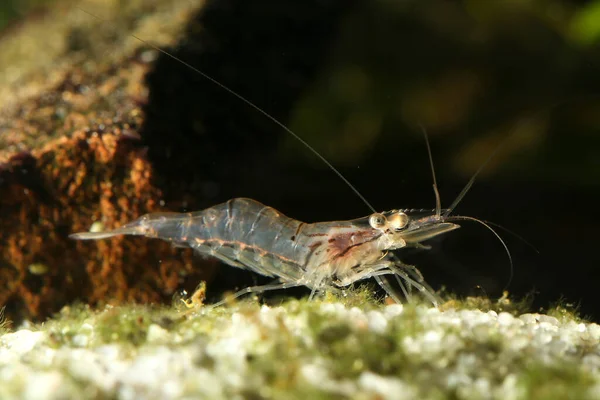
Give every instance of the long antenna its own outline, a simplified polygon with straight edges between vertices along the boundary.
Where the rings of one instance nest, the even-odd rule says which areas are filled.
[[[510,252],[505,242],[501,237],[486,221],[480,220],[476,218],[467,216],[452,216],[447,219],[447,221],[462,220],[472,221],[478,223],[482,225],[496,236],[502,245],[509,261],[510,267],[510,272],[508,281],[503,290],[506,290],[510,285],[514,277],[514,263]]]
[[[461,201],[467,193],[470,190],[476,179],[481,172],[489,163],[496,155],[499,151],[505,144],[512,135],[508,135],[494,150],[486,160],[485,162],[481,164],[477,171],[473,174],[471,178],[464,187],[459,194],[452,203],[449,208],[447,208],[442,217],[447,217],[456,207]]]
[[[420,127],[424,136],[425,141],[428,153],[429,161],[431,169],[433,182],[433,188],[436,202],[435,215],[438,220],[441,216],[441,200],[438,188],[437,183],[434,165],[432,153],[428,136],[425,127],[419,123],[419,127]],[[447,215],[445,212],[445,216]]]
[[[443,217],[446,217],[453,211],[473,185],[477,177],[480,173],[497,154],[506,143],[517,131],[517,128],[523,123],[517,123],[510,132],[494,150],[488,157],[485,162],[481,165],[456,198],[448,209],[444,212]],[[552,104],[544,109],[539,110],[528,117],[529,121],[547,110],[550,110],[560,105],[574,102],[580,100],[577,98],[573,98],[565,101],[557,102],[552,103]]]
[[[129,35],[144,44],[182,64],[191,70],[197,73],[215,85],[219,87],[240,100],[257,111],[287,132],[306,147],[333,171],[363,202],[373,213],[377,212],[375,209],[357,189],[345,178],[341,172],[337,169],[324,157],[315,149],[303,139],[284,124],[246,98],[190,64],[161,48],[141,38],[134,34],[130,33]],[[103,22],[103,19],[98,16],[79,7],[76,7],[81,11]]]

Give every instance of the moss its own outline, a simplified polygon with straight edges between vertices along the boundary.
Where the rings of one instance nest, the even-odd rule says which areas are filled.
[[[534,364],[529,366],[523,371],[520,379],[524,390],[524,398],[533,400],[538,399],[550,400],[569,399],[588,399],[595,398],[590,395],[589,390],[597,381],[590,374],[583,371],[575,364],[569,363],[565,365],[546,365]]]
[[[171,311],[166,307],[137,305],[119,306],[121,307],[106,306],[98,310],[94,310],[87,305],[78,304],[71,306],[64,307],[56,317],[45,324],[44,328],[48,333],[56,346],[79,344],[85,347],[92,347],[109,343],[122,343],[135,347],[142,345],[146,340],[149,325],[156,321],[160,321]]]
[[[376,296],[376,292],[374,292],[372,286],[367,284],[359,285],[337,292],[326,292],[323,299],[328,302],[341,302],[350,307],[375,307],[379,300]]]
[[[464,301],[460,308],[436,309],[423,304],[386,305],[373,299],[369,291],[359,288],[340,298],[328,295],[309,302],[307,298],[287,300],[276,306],[265,306],[250,298],[217,308],[202,306],[188,308],[180,300],[171,306],[134,305],[104,306],[95,310],[85,305],[67,306],[51,320],[35,327],[47,335],[36,346],[42,356],[29,356],[26,360],[43,360],[43,341],[61,354],[62,364],[57,367],[74,394],[93,393],[101,398],[117,395],[114,387],[100,385],[95,381],[105,376],[79,370],[83,355],[88,354],[89,371],[111,369],[111,363],[130,363],[138,390],[147,390],[135,378],[151,384],[156,378],[148,377],[145,365],[156,357],[158,372],[164,360],[181,360],[172,368],[174,382],[181,382],[182,396],[200,397],[209,381],[215,392],[208,396],[212,398],[241,396],[245,398],[385,398],[398,390],[409,398],[470,399],[489,395],[495,398],[584,398],[589,397],[600,378],[590,363],[596,363],[599,329],[593,324],[575,325],[565,313],[563,320],[546,318],[542,315],[512,316],[508,314],[467,308]],[[109,357],[108,364],[96,366],[107,346],[119,355]],[[75,361],[68,361],[71,348],[92,353],[76,353]],[[478,300],[482,304],[492,305],[498,301]]]
[[[463,299],[451,293],[444,293],[443,296],[447,301],[439,307],[443,310],[454,309],[477,309],[485,312],[490,311],[494,311],[498,313],[503,312],[507,312],[513,315],[519,315],[524,313],[531,312],[531,305],[534,298],[529,294],[519,299],[511,298],[508,292],[504,292],[503,296],[497,299],[492,299],[488,297],[480,296],[470,296]]]
[[[579,305],[568,302],[566,299],[559,299],[558,301],[550,306],[546,312],[547,315],[557,318],[560,321],[564,321],[569,320],[574,321],[578,323],[582,322],[586,322],[588,319],[581,317],[579,313]]]

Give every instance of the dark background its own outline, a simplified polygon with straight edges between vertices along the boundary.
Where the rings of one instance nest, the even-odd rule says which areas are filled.
[[[425,126],[430,137],[443,205],[449,205],[468,180],[502,142],[502,147],[487,165],[455,213],[492,221],[516,232],[540,252],[500,229],[514,260],[514,276],[507,289],[515,297],[534,294],[534,310],[563,298],[581,306],[582,314],[599,320],[600,303],[596,298],[600,277],[596,230],[600,221],[596,210],[600,172],[600,2],[528,1],[457,1],[327,0],[283,1],[211,0],[189,24],[183,41],[167,50],[223,83],[290,127],[339,169],[378,210],[434,207],[432,182],[424,140],[417,125]],[[157,172],[157,184],[164,190],[167,209],[201,209],[233,197],[251,197],[306,222],[348,219],[369,214],[369,210],[345,184],[302,145],[255,110],[168,57],[160,56],[147,80],[151,98],[145,109],[148,118],[142,135]],[[431,243],[433,250],[399,255],[418,266],[434,288],[444,287],[461,295],[484,294],[498,298],[509,282],[510,267],[502,246],[492,234],[475,223],[463,223],[463,228]],[[255,276],[223,266],[211,288],[211,294],[256,282]]]

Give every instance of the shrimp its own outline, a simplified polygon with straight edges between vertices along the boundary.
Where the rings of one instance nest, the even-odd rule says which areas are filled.
[[[264,276],[276,278],[278,283],[244,289],[233,296],[239,296],[246,293],[288,288],[302,285],[312,289],[311,298],[317,291],[330,290],[348,286],[358,281],[374,277],[390,296],[399,302],[396,292],[382,277],[389,275],[397,276],[420,291],[436,306],[440,301],[415,268],[408,266],[397,260],[391,251],[407,247],[419,247],[423,241],[458,228],[457,224],[446,222],[435,216],[415,217],[407,210],[393,210],[381,213],[374,213],[366,217],[345,221],[306,223],[287,217],[275,209],[248,198],[235,198],[226,202],[200,211],[189,213],[155,213],[147,214],[119,228],[104,232],[88,232],[71,234],[70,238],[83,240],[108,238],[119,235],[137,235],[166,240],[178,246],[191,247],[201,254],[214,257],[231,266],[249,270]]]
[[[415,288],[436,307],[441,301],[415,266],[404,264],[392,251],[412,247],[428,249],[422,242],[461,227],[455,221],[473,221],[481,224],[492,232],[504,247],[510,262],[512,278],[513,263],[509,250],[499,235],[484,221],[469,216],[449,216],[470,189],[478,175],[499,150],[500,145],[477,170],[449,208],[442,209],[428,136],[423,128],[432,175],[436,206],[432,213],[424,210],[393,210],[379,213],[354,186],[320,153],[283,123],[246,98],[192,65],[161,48],[131,33],[134,38],[192,70],[261,114],[296,139],[315,155],[351,189],[373,211],[369,216],[351,220],[308,223],[289,218],[273,208],[247,198],[236,198],[204,210],[190,213],[150,213],[116,229],[103,232],[85,232],[70,234],[71,239],[84,240],[97,240],[122,235],[135,235],[162,239],[182,247],[189,247],[206,256],[214,257],[231,266],[251,271],[267,277],[275,278],[275,282],[267,285],[248,287],[233,294],[234,298],[246,294],[303,286],[311,289],[310,299],[319,291],[336,291],[362,280],[373,278],[395,302],[401,302],[399,295],[387,279],[390,275],[395,278],[406,298],[410,299],[411,288]],[[94,18],[101,19],[95,14],[79,9]]]
[[[411,299],[411,287],[415,288],[436,307],[441,301],[415,266],[404,264],[392,251],[412,247],[429,249],[422,242],[461,227],[452,221],[467,220],[480,223],[488,229],[500,240],[508,255],[512,269],[512,258],[503,240],[488,224],[471,216],[448,216],[467,193],[483,166],[477,171],[448,209],[442,209],[429,142],[424,131],[432,173],[436,207],[432,215],[422,210],[392,210],[385,212],[374,212],[368,216],[351,220],[307,223],[290,218],[275,209],[250,198],[236,198],[201,211],[186,213],[149,213],[117,229],[101,232],[84,232],[71,234],[70,238],[80,240],[97,240],[122,235],[134,235],[162,239],[180,247],[189,247],[206,256],[214,257],[231,266],[251,271],[267,277],[275,278],[276,282],[266,285],[248,287],[233,294],[233,298],[247,294],[303,286],[311,289],[311,300],[317,291],[335,291],[359,281],[373,278],[395,302],[401,302],[398,294],[385,276],[394,276],[406,298]],[[222,305],[223,300],[213,306]]]

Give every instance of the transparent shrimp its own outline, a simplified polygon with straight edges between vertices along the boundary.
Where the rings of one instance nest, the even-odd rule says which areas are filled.
[[[435,305],[439,302],[433,290],[425,284],[417,270],[400,262],[391,251],[410,246],[416,246],[426,240],[458,228],[457,224],[430,217],[418,218],[402,210],[374,213],[366,217],[345,221],[306,223],[288,217],[276,210],[251,199],[237,198],[204,210],[192,213],[160,213],[148,214],[113,231],[76,233],[70,236],[75,239],[104,239],[119,235],[138,235],[166,240],[180,246],[190,247],[202,254],[218,258],[227,264],[276,279],[277,283],[244,289],[235,295],[304,285],[312,290],[312,296],[316,291],[335,290],[368,278],[377,277],[377,282],[385,282],[385,276],[392,275],[420,292]],[[399,298],[390,284],[379,284],[394,300]]]

